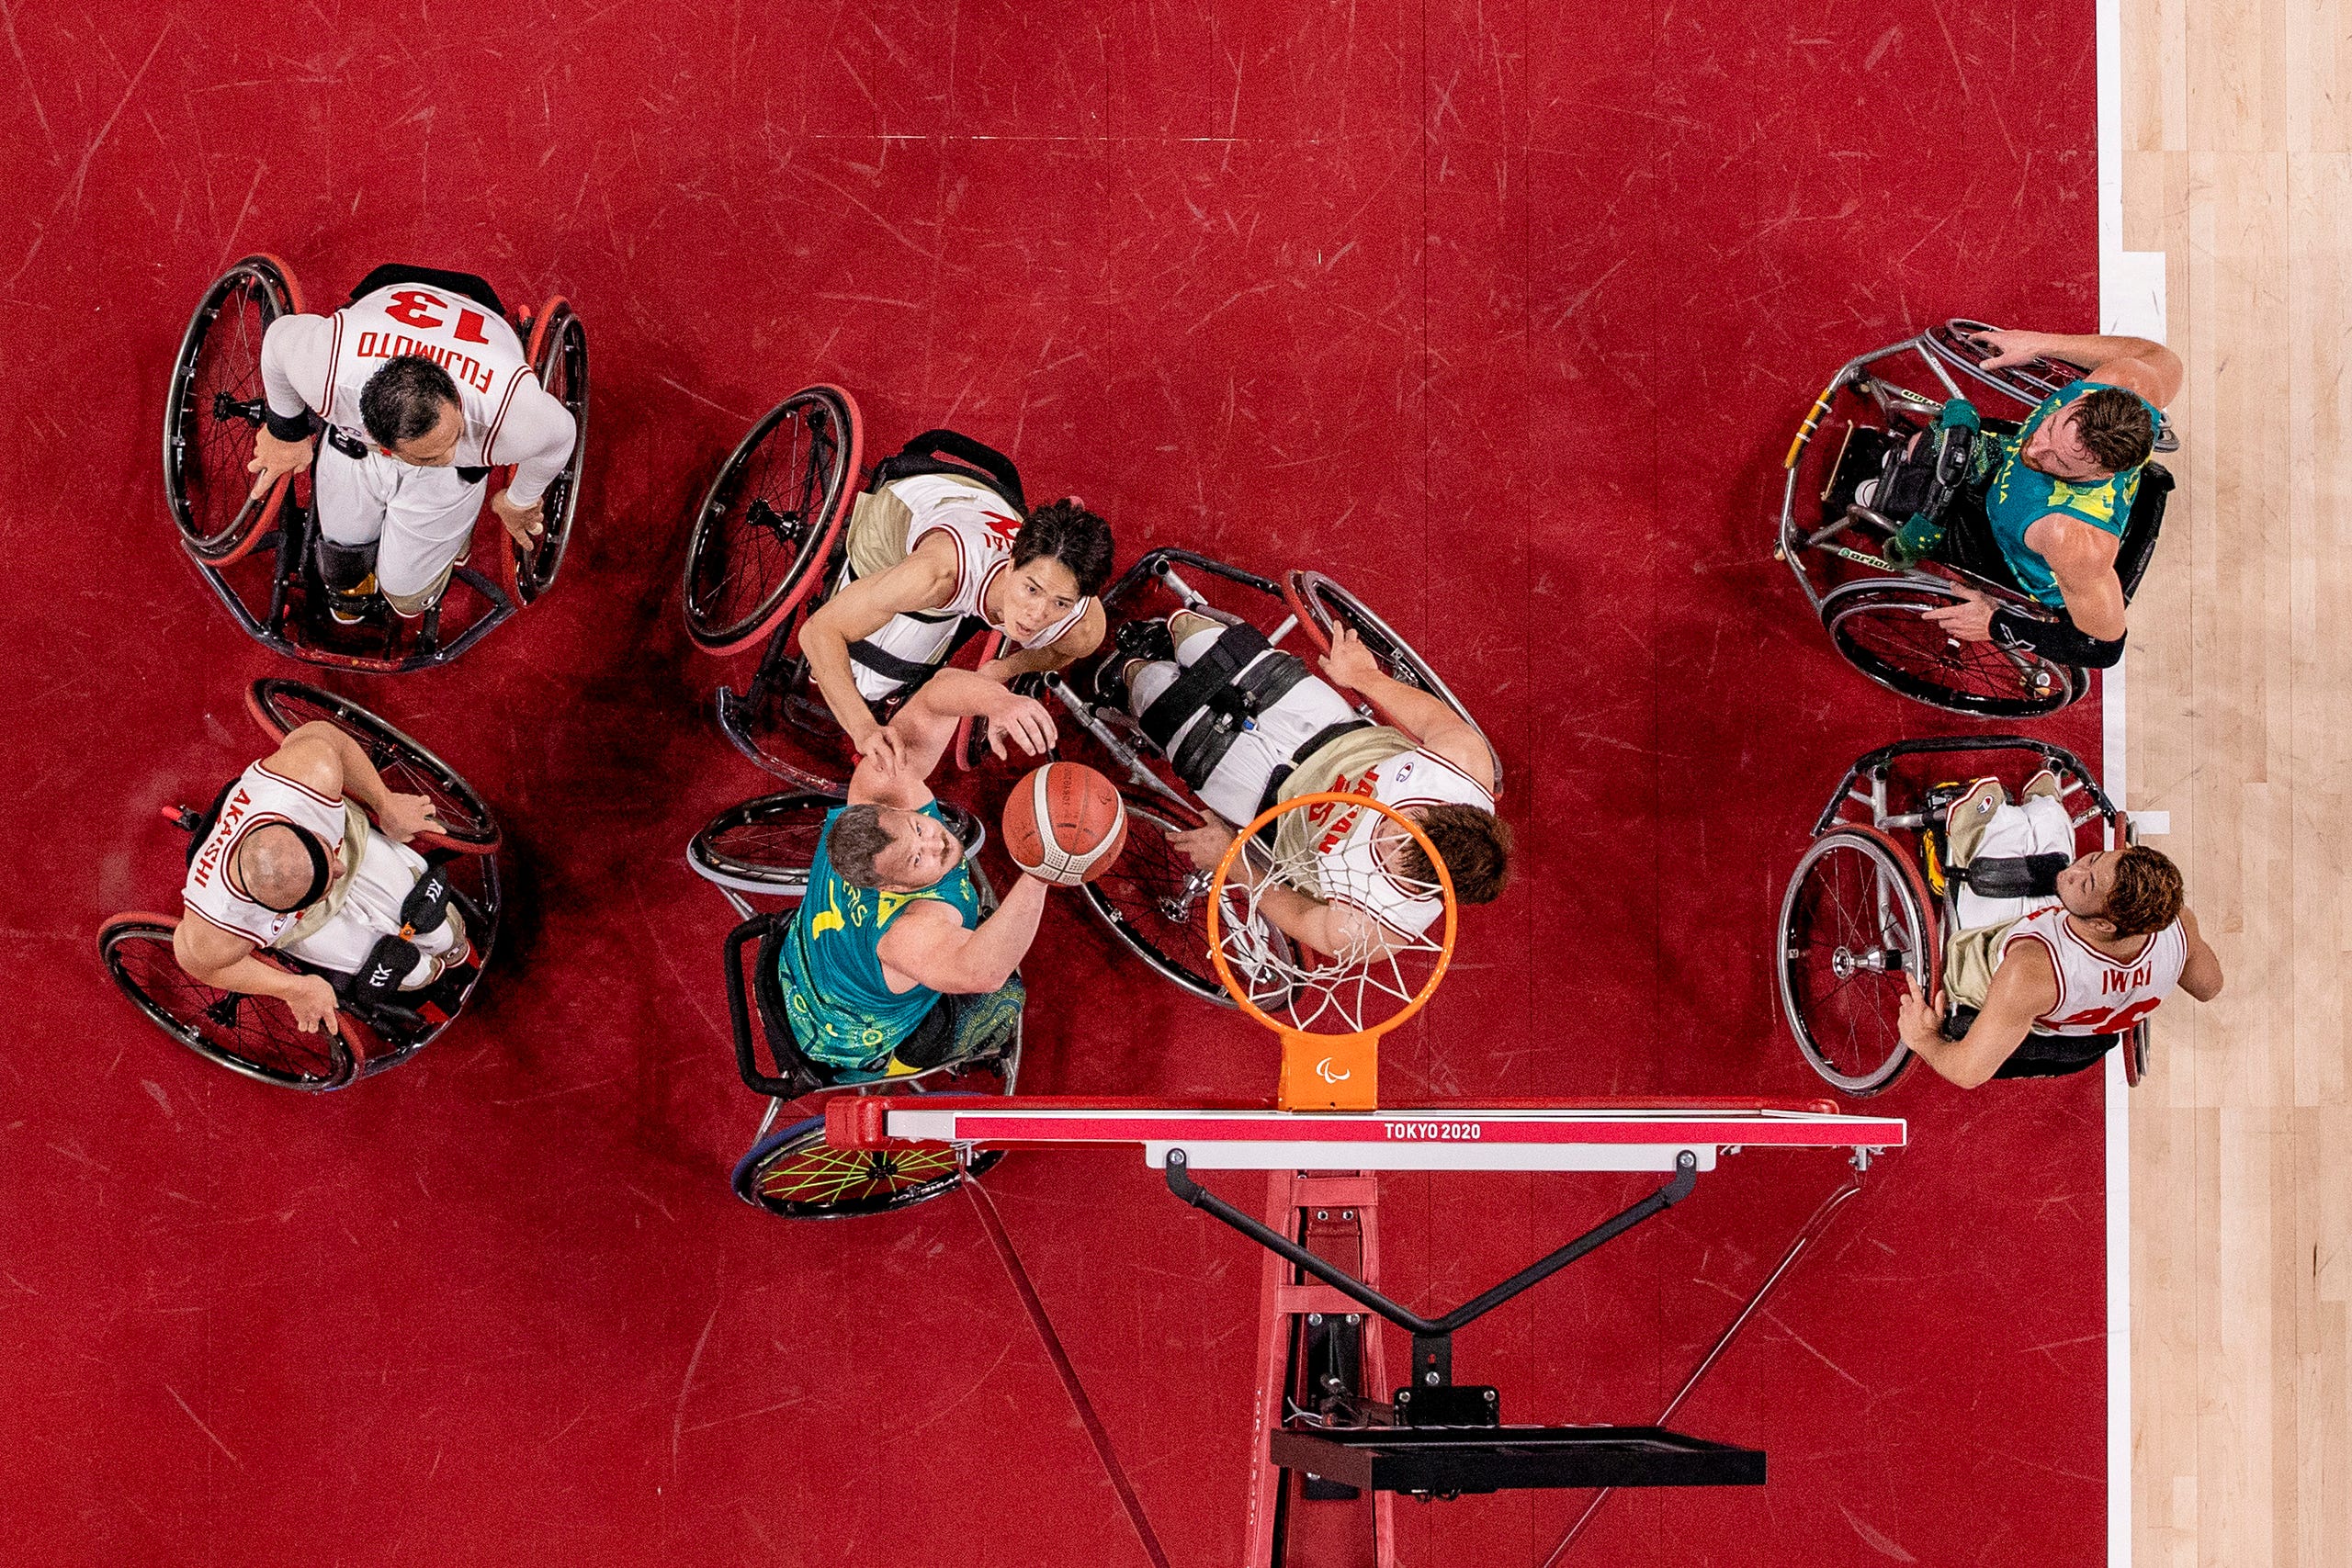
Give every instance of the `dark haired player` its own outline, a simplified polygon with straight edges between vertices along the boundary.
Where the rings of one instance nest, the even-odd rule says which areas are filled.
[[[339,623],[359,622],[378,594],[401,616],[418,617],[437,602],[469,544],[492,466],[514,465],[513,479],[490,504],[525,549],[544,531],[541,496],[570,459],[576,431],[570,412],[539,385],[491,288],[478,277],[422,268],[386,266],[370,273],[347,306],[330,316],[288,315],[272,323],[263,342],[262,370],[268,407],[251,465],[257,496],[280,476],[312,465],[314,434],[326,437],[314,471],[322,574]]]
[[[174,936],[175,956],[190,978],[219,989],[277,997],[287,1004],[302,1031],[335,1030],[335,987],[319,976],[295,973],[255,958],[256,949],[273,949],[340,974],[358,974],[385,940],[410,923],[406,907],[427,864],[406,842],[417,833],[436,827],[427,797],[389,791],[364,750],[334,725],[313,721],[289,731],[275,753],[250,765],[222,796],[216,820],[191,857],[183,892],[186,913]],[[415,931],[413,967],[386,979],[393,991],[419,991],[470,955],[463,922],[453,908],[433,931]]]
[[[1925,613],[1957,640],[2027,646],[2066,664],[2107,668],[2121,660],[2126,630],[2126,599],[2114,564],[2138,489],[2141,468],[2153,454],[2158,413],[2180,390],[2184,369],[2178,357],[2162,345],[2143,338],[1999,331],[1978,334],[1977,344],[1996,351],[1984,366],[1997,370],[2043,355],[2085,367],[2084,377],[2039,404],[2014,436],[1996,439],[1984,500],[1993,536],[2021,588],[2058,614],[2055,623],[1995,606],[1981,594],[1966,593],[1965,602]]]
[[[2055,872],[2052,896],[1983,899],[1963,886],[1958,897],[1960,930],[1946,946],[1942,988],[1930,1005],[1913,980],[1901,1005],[1898,1029],[1905,1043],[1947,1079],[1966,1089],[1993,1077],[2055,1076],[2090,1066],[2177,988],[2207,1002],[2222,989],[2222,969],[2185,904],[2181,874],[2169,858],[2147,845],[2132,845],[2077,856]],[[2054,779],[2045,773],[2028,784],[2020,804],[2008,805],[1996,780],[1980,780],[1951,809],[1948,841],[1954,867],[1977,865],[1989,855],[2048,852],[2051,863],[2065,861],[2075,836]],[[1962,1004],[1946,1020],[1946,991]]]
[[[1028,755],[1042,756],[1054,745],[1054,725],[1043,705],[975,672],[942,669],[910,698],[889,724],[890,744],[867,745],[849,784],[847,804],[828,815],[801,902],[776,960],[789,1027],[802,1054],[842,1073],[898,1077],[972,1054],[996,1040],[1021,1010],[1024,993],[1015,970],[1035,935],[1049,885],[1021,875],[995,911],[983,919],[978,887],[926,781],[964,716],[984,716],[997,754],[1006,755],[1008,738]]]
[[[922,682],[950,655],[967,620],[1001,632],[1012,651],[987,663],[980,673],[1001,683],[1025,672],[1060,670],[1102,645],[1106,620],[1097,596],[1111,573],[1114,544],[1108,525],[1073,498],[1036,507],[1024,521],[993,489],[955,474],[922,474],[896,480],[859,497],[845,545],[854,578],[810,615],[798,635],[813,679],[857,752],[894,743],[883,722],[890,703]]]

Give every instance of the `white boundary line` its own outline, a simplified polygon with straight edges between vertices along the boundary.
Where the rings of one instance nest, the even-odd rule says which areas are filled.
[[[2109,1054],[2106,1064],[2104,1110],[2106,1225],[2108,1559],[2110,1568],[2130,1568],[2132,1558],[2132,1436],[2129,1094],[2120,1050]],[[2099,326],[2103,333],[2126,333],[2163,341],[2166,335],[2165,254],[2125,252],[2122,231],[2120,0],[2095,0],[2099,292]],[[2105,673],[2102,685],[2102,771],[2107,790],[2119,807],[2128,809],[2127,659]]]

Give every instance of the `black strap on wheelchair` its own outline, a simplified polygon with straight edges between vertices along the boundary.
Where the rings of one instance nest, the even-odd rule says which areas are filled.
[[[933,624],[956,619],[963,623],[936,663],[922,663],[901,658],[863,639],[846,645],[851,660],[897,683],[900,689],[890,695],[900,699],[911,694],[954,659],[956,653],[986,625],[979,617],[901,612],[910,618]]]
[[[347,303],[355,303],[367,296],[397,284],[414,283],[462,296],[504,318],[507,311],[489,283],[476,275],[396,263],[379,265],[368,273],[354,288]]]
[[[1262,793],[1257,809],[1261,814],[1275,804],[1279,791],[1299,766],[1326,746],[1345,735],[1373,727],[1374,721],[1358,716],[1329,726],[1314,734],[1292,754],[1291,758],[1273,770]]]
[[[371,1010],[395,1001],[402,981],[424,956],[415,943],[396,932],[380,938],[359,970],[348,976],[337,988],[346,1003],[357,1009]]]
[[[445,864],[428,863],[427,869],[418,879],[403,901],[400,913],[403,935],[429,935],[446,925],[454,894]]]
[[[2017,857],[1979,857],[1956,874],[1973,892],[1985,898],[2054,897],[2057,874],[2072,862],[2063,853],[2041,853]]]
[[[1255,716],[1273,705],[1308,675],[1306,665],[1295,656],[1272,649],[1262,632],[1246,623],[1227,627],[1194,663],[1182,668],[1170,686],[1138,716],[1142,728],[1190,786],[1198,789],[1221,761],[1238,733],[1254,725]],[[1176,737],[1196,715],[1204,715],[1177,745]]]
[[[2067,1076],[2097,1066],[2124,1037],[2113,1032],[2086,1035],[2064,1035],[2032,1032],[1993,1073],[1996,1079]],[[1955,1008],[1939,1027],[1946,1040],[1962,1040],[1978,1017],[1980,1010],[1963,1005]]]
[[[364,461],[369,455],[369,449],[365,440],[354,435],[343,428],[328,423],[324,427],[324,437],[328,445],[344,457],[355,461]]]
[[[454,470],[461,482],[469,485],[480,483],[486,479],[491,470],[487,466],[479,467],[458,466]]]
[[[996,491],[1024,519],[1028,511],[1019,472],[1009,457],[982,443],[952,430],[935,429],[922,433],[908,442],[898,454],[883,460],[875,470],[874,488],[908,478],[933,474],[952,475],[974,480]]]

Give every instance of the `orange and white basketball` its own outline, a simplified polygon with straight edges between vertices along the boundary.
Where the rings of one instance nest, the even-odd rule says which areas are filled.
[[[1003,840],[1012,858],[1023,872],[1059,886],[1074,886],[1092,879],[1110,868],[1124,848],[1127,822],[1122,798],[1109,779],[1096,770],[1076,762],[1056,761],[1034,770],[1018,783],[1005,807],[1002,818]]]

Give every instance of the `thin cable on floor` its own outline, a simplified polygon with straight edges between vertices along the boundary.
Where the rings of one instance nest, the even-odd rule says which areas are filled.
[[[990,1197],[977,1179],[967,1177],[962,1185],[990,1239],[1057,1371],[1138,1540],[1154,1568],[1170,1568],[1169,1561],[1113,1448],[1108,1434],[1092,1405],[1030,1279],[1016,1254]]]
[[[1724,1329],[1652,1425],[1665,1427],[1753,1315],[1768,1299],[1800,1256],[1816,1241],[1837,1212],[1861,1190],[1862,1175],[1858,1169],[1815,1211],[1761,1285]],[[1555,1568],[1594,1518],[1614,1489],[1600,1488],[1543,1562],[1540,1568]]]

